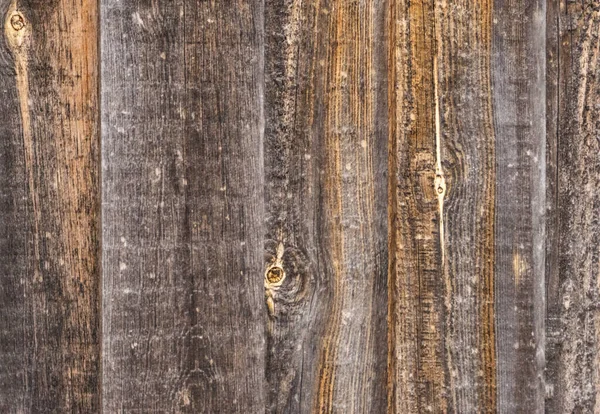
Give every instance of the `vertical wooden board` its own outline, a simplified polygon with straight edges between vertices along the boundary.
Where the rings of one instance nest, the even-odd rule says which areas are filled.
[[[495,166],[495,141],[493,127],[491,81],[490,77],[492,5],[490,1],[463,1],[439,6],[436,17],[439,22],[438,46],[439,62],[439,84],[440,128],[438,149],[442,167],[436,190],[439,195],[441,213],[443,274],[447,291],[446,342],[450,393],[454,412],[492,412],[496,410],[496,368],[494,292],[495,286],[494,268],[495,256],[494,248],[496,171]]]
[[[238,412],[257,413],[264,410],[264,380],[263,221],[263,75],[262,46],[263,8],[260,0],[221,2],[182,0],[169,2],[122,0],[102,0],[103,250],[104,281],[103,286],[103,407],[105,412]]]
[[[554,393],[552,389],[557,373],[555,372],[556,364],[551,361],[556,358],[557,344],[556,340],[559,327],[559,319],[560,305],[556,309],[559,277],[559,245],[559,213],[557,209],[558,185],[558,138],[559,130],[558,126],[559,116],[558,101],[560,96],[559,91],[559,71],[560,67],[559,62],[561,45],[559,37],[560,1],[546,1],[546,22],[546,205],[546,252],[545,275],[546,292],[545,351],[545,371],[546,397],[545,406],[550,408],[548,398],[552,398]]]
[[[267,232],[265,281],[268,321],[267,383],[268,387],[267,411],[281,413],[306,412],[386,412],[386,366],[387,180],[387,122],[385,28],[385,2],[377,0],[354,2],[332,0],[311,2],[295,0],[267,0],[265,9],[266,95],[265,181],[267,210]]]
[[[447,380],[444,340],[444,297],[446,293],[442,273],[438,196],[435,187],[437,168],[437,157],[435,131],[436,95],[434,65],[436,28],[434,15],[435,5],[433,1],[391,1],[389,13],[390,31],[389,77],[390,121],[390,246],[389,295],[390,299],[389,334],[390,342],[389,411],[398,413],[437,412],[448,411]]]
[[[390,333],[389,412],[494,412],[496,408],[496,363],[494,309],[495,146],[492,113],[491,71],[492,3],[488,1],[427,2],[398,0],[391,3],[389,22],[393,48],[390,52],[390,128],[391,168],[390,195],[392,212],[390,222],[395,232],[390,239]]]
[[[556,255],[557,272],[549,269],[547,286],[548,300],[547,333],[548,341],[547,364],[547,412],[598,412],[600,408],[600,351],[598,341],[600,330],[599,244],[600,198],[598,191],[600,184],[600,143],[598,138],[600,86],[596,79],[600,60],[600,46],[598,39],[600,28],[600,10],[596,1],[573,2],[555,1],[550,3],[548,20],[555,23],[554,38],[549,38],[549,44],[553,45],[554,55],[549,56],[557,67],[548,83],[552,87],[548,100],[556,105],[556,129],[548,131],[549,147],[556,149],[549,153],[549,162],[554,166],[557,176],[553,182],[555,193],[553,200],[554,220],[558,230],[549,242],[549,252]]]
[[[496,241],[495,268],[496,290],[497,392],[499,412],[544,413],[544,406],[545,290],[544,284],[545,252],[544,218],[545,214],[546,147],[545,54],[545,1],[511,1],[495,0],[493,9],[492,68],[494,130],[496,157]]]
[[[0,221],[0,263],[0,407],[1,412],[98,412],[100,397],[99,238],[98,134],[97,5],[95,1],[41,0],[0,1],[4,25],[4,36],[0,53],[0,132],[1,136]]]

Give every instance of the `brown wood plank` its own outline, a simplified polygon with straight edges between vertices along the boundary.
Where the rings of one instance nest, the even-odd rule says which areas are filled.
[[[547,412],[598,412],[600,408],[600,351],[597,346],[600,333],[600,311],[598,305],[600,298],[599,274],[600,194],[597,190],[600,186],[600,143],[598,138],[600,86],[596,78],[600,61],[600,45],[597,40],[600,29],[600,11],[596,1],[557,1],[550,1],[548,20],[554,27],[547,38],[550,49],[549,60],[553,65],[552,78],[548,78],[549,92],[548,101],[554,104],[555,129],[548,129],[549,161],[557,177],[549,176],[551,187],[554,191],[552,225],[556,228],[549,242],[549,262],[557,267],[548,271],[547,293],[548,297],[547,334],[548,340],[547,363]]]
[[[494,1],[492,72],[494,130],[496,157],[496,241],[495,268],[496,290],[497,392],[499,412],[513,412],[544,413],[545,290],[544,284],[545,254],[544,218],[545,214],[546,144],[545,57],[545,1]]]
[[[103,248],[104,283],[103,342],[103,407],[105,412],[260,413],[264,408],[264,336],[265,310],[263,284],[263,119],[262,2],[255,0],[242,0],[229,2],[102,0]]]
[[[391,214],[390,221],[395,232],[390,239],[390,334],[389,411],[399,413],[414,412],[492,412],[496,410],[496,363],[494,313],[495,146],[492,110],[491,73],[492,1],[459,1],[446,3],[396,0],[390,9],[390,80]]]
[[[99,305],[99,219],[98,58],[97,2],[85,0],[75,1],[3,0],[0,5],[4,18],[4,38],[0,52],[0,134],[2,141],[0,152],[0,279],[0,411],[10,413],[98,412],[100,399],[99,376],[100,328]]]
[[[435,187],[438,170],[436,143],[436,93],[434,67],[436,33],[433,1],[393,1],[390,10],[390,68],[389,72],[390,126],[390,245],[389,294],[390,298],[389,337],[390,341],[389,412],[412,413],[423,412],[429,408],[434,412],[448,411],[447,379],[444,340],[444,298],[446,294],[442,269],[438,194]]]
[[[359,2],[328,0],[309,2],[297,0],[267,0],[265,7],[266,94],[265,183],[268,220],[267,241],[266,298],[268,310],[267,411],[280,413],[301,412],[380,413],[386,410],[386,367],[387,181],[387,121],[385,27],[386,2],[378,0]]]

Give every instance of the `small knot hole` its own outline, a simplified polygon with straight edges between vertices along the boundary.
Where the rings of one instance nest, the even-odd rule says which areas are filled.
[[[285,273],[282,267],[278,266],[272,266],[267,270],[266,274],[266,278],[269,283],[273,284],[281,282],[283,280]]]
[[[20,31],[25,26],[25,22],[22,15],[20,13],[16,13],[11,17],[10,21],[12,28],[16,31]]]

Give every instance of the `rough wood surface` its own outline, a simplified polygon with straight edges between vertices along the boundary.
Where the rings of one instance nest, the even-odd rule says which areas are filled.
[[[97,2],[93,1],[77,1],[3,0],[0,4],[4,23],[2,47],[0,51],[0,134],[2,141],[0,153],[0,328],[0,412],[13,413],[98,412],[100,400],[99,373],[100,358],[99,277],[98,94]]]
[[[166,2],[123,0],[101,0],[102,21],[103,231],[103,412],[257,413],[264,410],[264,363],[263,216],[263,76],[262,43],[263,9],[260,1],[211,2],[192,0]]]
[[[0,48],[0,412],[5,413],[521,413],[600,413],[600,203],[599,112],[600,6],[593,0],[210,0],[0,0],[5,32]]]
[[[385,1],[374,0],[362,2],[331,1],[267,0],[265,7],[266,94],[265,181],[268,213],[266,298],[268,312],[267,411],[280,413],[301,412],[385,412],[386,384],[387,174],[387,120],[385,30]],[[284,278],[268,278],[274,266],[282,270]]]
[[[492,68],[494,136],[496,152],[495,297],[497,376],[497,410],[503,413],[544,413],[545,285],[545,182],[546,178],[545,93],[545,1],[508,1],[494,3],[492,41]]]
[[[496,368],[494,296],[494,261],[495,189],[496,183],[493,108],[490,72],[491,59],[492,3],[487,1],[462,1],[447,3],[412,1],[395,1],[390,11],[390,103],[391,192],[390,201],[392,234],[390,246],[390,334],[389,410],[393,412],[490,412],[496,409]]]
[[[548,72],[548,84],[549,120],[553,120],[548,131],[548,159],[554,174],[547,175],[553,192],[552,219],[549,224],[554,230],[548,244],[548,263],[555,266],[548,271],[547,356],[547,412],[600,412],[600,354],[598,339],[600,335],[599,245],[600,197],[598,190],[600,186],[600,142],[598,138],[600,85],[596,79],[600,60],[600,8],[597,2],[549,1],[548,25],[553,28],[548,34],[548,59],[553,72]]]
[[[445,321],[445,299],[447,292],[443,274],[440,210],[443,193],[438,195],[439,152],[436,127],[439,107],[436,103],[440,89],[433,83],[439,78],[434,72],[437,68],[435,9],[433,2],[393,1],[389,18],[390,25],[389,80],[389,109],[390,193],[389,204],[390,230],[389,305],[389,412],[419,412],[429,409],[434,412],[448,411],[446,347],[444,343]]]

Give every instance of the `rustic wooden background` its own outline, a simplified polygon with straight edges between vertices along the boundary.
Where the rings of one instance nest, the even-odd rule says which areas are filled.
[[[585,0],[0,0],[5,32],[0,47],[0,413],[600,413],[600,2]]]

